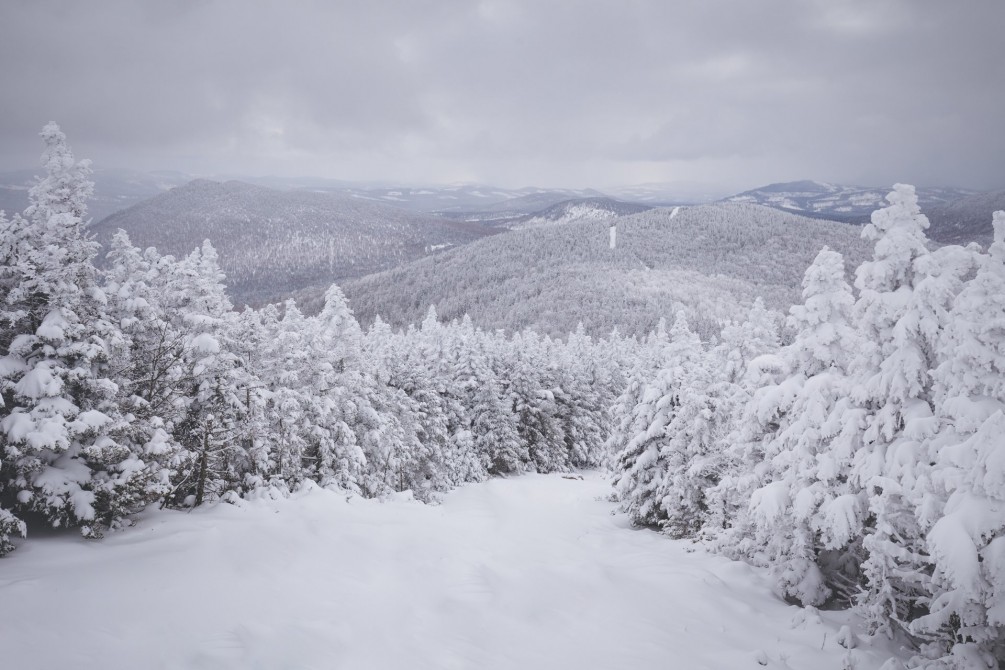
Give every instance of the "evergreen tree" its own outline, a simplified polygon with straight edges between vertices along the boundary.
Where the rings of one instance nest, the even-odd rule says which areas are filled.
[[[30,205],[23,214],[5,222],[0,251],[3,266],[1,311],[3,356],[0,360],[0,395],[6,415],[0,424],[0,549],[10,550],[9,532],[24,532],[25,528],[15,515],[24,509],[38,512],[52,524],[79,526],[85,536],[98,537],[102,525],[116,526],[130,510],[146,503],[152,471],[128,436],[129,417],[119,411],[111,354],[122,348],[122,333],[107,319],[105,294],[101,291],[93,262],[98,246],[83,233],[86,202],[93,189],[88,161],[76,162],[58,126],[49,123],[40,134],[46,147],[41,159],[47,174],[29,190]]]
[[[836,427],[828,420],[839,399],[848,394],[848,366],[860,347],[858,334],[852,324],[853,297],[845,279],[841,255],[824,248],[807,271],[803,283],[803,303],[790,309],[789,327],[796,333],[792,343],[780,351],[790,375],[778,385],[781,392],[765,394],[786,398],[783,411],[765,437],[763,486],[751,494],[753,535],[787,595],[809,605],[819,605],[830,595],[832,587],[842,588],[856,577],[857,560],[849,561],[832,554],[824,562],[823,551],[857,553],[847,546],[860,538],[857,531],[865,512],[859,498],[850,494],[847,485],[852,455],[830,448]]]
[[[916,616],[924,601],[930,567],[923,538],[928,519],[922,498],[930,475],[925,445],[938,429],[933,412],[931,371],[939,364],[936,355],[953,295],[958,291],[962,276],[968,271],[968,255],[957,247],[929,253],[924,232],[929,223],[920,211],[913,187],[898,184],[887,198],[891,206],[874,213],[862,236],[876,241],[874,258],[857,269],[856,284],[860,294],[855,308],[866,342],[863,355],[852,364],[857,383],[850,394],[858,407],[849,407],[849,416],[838,419],[841,424],[863,426],[861,436],[842,434],[837,442],[850,437],[858,442],[850,482],[868,502],[869,514],[863,542],[867,555],[863,568],[867,588],[858,601],[874,628],[887,632]]]
[[[751,362],[776,354],[779,347],[778,314],[764,308],[763,302],[759,297],[752,305],[744,322],[740,324],[729,322],[721,330],[719,343],[711,350],[712,364],[716,369],[710,391],[715,400],[716,444],[712,447],[707,464],[709,471],[715,473],[716,483],[706,491],[705,532],[712,538],[721,536],[726,529],[737,524],[736,518],[740,507],[746,508],[749,501],[751,468],[748,461],[751,454],[744,449],[757,434],[759,422],[750,417],[745,419],[743,415],[759,384],[765,381],[761,376],[749,374]],[[740,547],[734,540],[745,542],[747,537],[730,539],[733,550]],[[737,486],[737,482],[744,477],[748,479],[746,488]],[[746,427],[746,435],[736,428],[741,426]]]
[[[245,474],[252,469],[248,454],[240,447],[240,433],[246,410],[242,391],[257,384],[236,355],[236,341],[239,337],[237,317],[226,294],[216,252],[207,239],[201,247],[179,262],[165,289],[174,324],[183,334],[185,375],[190,386],[185,396],[184,414],[176,423],[174,435],[189,455],[179,474],[173,498],[174,502],[197,506],[240,488]]]
[[[592,340],[581,325],[554,354],[562,377],[563,403],[560,413],[563,418],[566,451],[569,455],[569,463],[574,467],[596,467],[602,463],[609,422],[607,410],[612,402],[609,389],[602,366],[598,364],[598,357]]]
[[[113,236],[107,258],[103,289],[106,295],[109,319],[121,330],[123,337],[113,355],[118,390],[117,405],[131,417],[127,430],[130,442],[140,447],[145,459],[153,467],[158,468],[156,477],[150,480],[148,494],[161,498],[171,492],[173,479],[185,458],[177,441],[171,433],[179,415],[177,408],[189,382],[184,365],[184,338],[170,323],[164,308],[161,290],[165,275],[169,275],[175,262],[170,258],[161,258],[153,248],[143,253],[132,245],[125,231],[120,230]]]
[[[624,472],[632,468],[639,453],[635,450],[627,450],[628,444],[641,432],[647,429],[651,417],[646,413],[636,412],[636,408],[642,403],[648,383],[655,378],[662,367],[668,341],[665,319],[660,318],[656,330],[649,334],[642,345],[636,348],[635,355],[631,357],[631,364],[624,376],[624,382],[616,399],[611,407],[610,418],[610,429],[605,445],[608,469],[616,473]]]
[[[668,521],[665,501],[671,494],[665,482],[670,476],[668,458],[674,457],[672,450],[666,448],[670,427],[691,389],[685,386],[692,369],[702,356],[701,341],[690,329],[684,311],[679,311],[662,354],[662,367],[651,382],[642,390],[641,401],[634,409],[629,424],[638,427],[638,431],[618,457],[614,486],[622,508],[638,525],[664,525]]]
[[[315,453],[311,456],[319,484],[336,486],[368,495],[377,495],[385,491],[393,469],[394,445],[383,445],[378,442],[377,418],[369,401],[361,331],[340,289],[334,285],[327,290],[324,308],[315,320],[315,329],[309,336],[312,343],[310,391],[318,404],[316,411],[320,419]]]
[[[705,494],[718,480],[717,464],[718,432],[721,427],[717,380],[710,364],[710,358],[697,335],[690,331],[684,313],[680,312],[671,331],[671,364],[660,373],[674,381],[660,403],[672,407],[659,447],[664,475],[656,491],[665,519],[662,523],[665,532],[678,538],[695,536],[707,520],[709,511]]]
[[[987,254],[980,257],[980,267],[955,300],[941,349],[941,363],[935,372],[938,415],[944,419],[943,429],[933,442],[938,461],[934,482],[946,498],[944,512],[927,533],[927,543],[934,565],[927,614],[912,623],[911,631],[933,642],[928,655],[939,657],[949,668],[994,667],[994,659],[1005,658],[1005,455],[1001,441],[1005,425],[1005,212],[994,213],[995,239]]]

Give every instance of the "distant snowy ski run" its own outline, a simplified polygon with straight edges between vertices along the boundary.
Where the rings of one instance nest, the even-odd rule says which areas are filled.
[[[611,488],[597,474],[587,474],[585,481],[556,475],[530,475],[465,486],[445,496],[443,505],[424,505],[402,498],[380,502],[315,488],[286,499],[249,501],[190,512],[152,512],[129,531],[92,543],[69,535],[36,539],[0,563],[0,593],[9,616],[0,628],[0,647],[9,668],[370,668],[532,668],[567,669],[728,668],[841,668],[851,654],[857,670],[878,668],[890,651],[860,646],[850,652],[838,645],[839,629],[852,615],[799,609],[777,598],[765,573],[649,531],[634,530],[606,499]]]

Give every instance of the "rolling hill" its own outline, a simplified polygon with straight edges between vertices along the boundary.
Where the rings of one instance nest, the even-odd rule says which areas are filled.
[[[507,220],[504,225],[511,229],[527,228],[536,226],[561,224],[582,221],[611,221],[617,218],[646,211],[653,208],[648,205],[626,202],[606,197],[591,197],[566,200],[534,213]]]
[[[739,317],[757,296],[763,296],[768,306],[782,311],[799,299],[802,274],[824,244],[845,254],[849,269],[855,267],[871,252],[869,245],[860,238],[858,228],[839,223],[810,219],[755,205],[717,204],[673,209],[655,209],[617,219],[618,245],[610,250],[608,221],[589,221],[517,230],[341,284],[357,315],[366,324],[377,314],[396,326],[419,322],[430,305],[435,304],[441,317],[449,319],[469,314],[477,325],[487,329],[518,329],[527,327],[561,337],[582,322],[589,333],[604,334],[618,326],[622,333],[640,334],[651,330],[661,316],[670,317],[680,305],[688,309],[701,330],[712,335],[722,320]],[[307,311],[320,308],[319,292],[302,292],[298,299]]]
[[[930,238],[942,244],[965,244],[976,242],[986,247],[993,241],[992,217],[994,211],[1005,210],[1005,189],[983,193],[977,193],[930,208],[926,212],[931,224],[928,234]]]
[[[403,210],[342,195],[298,190],[277,190],[235,181],[221,183],[205,180],[196,180],[116,213],[92,225],[91,230],[103,244],[120,228],[127,230],[135,246],[155,246],[162,254],[186,255],[208,237],[217,249],[232,297],[236,304],[258,304],[283,298],[295,291],[384,270],[453,246],[465,244],[491,233],[481,226]]]
[[[398,186],[370,187],[351,186],[339,189],[341,193],[359,199],[378,202],[416,211],[449,215],[453,217],[477,219],[530,213],[571,198],[600,196],[598,192],[590,190],[546,189],[531,187],[509,189],[479,184],[444,185],[416,187]]]
[[[872,212],[885,205],[885,197],[890,192],[890,187],[869,187],[840,185],[807,180],[793,182],[775,183],[725,198],[722,202],[758,204],[808,216],[855,223],[864,223],[868,221]],[[975,193],[964,189],[936,187],[918,187],[916,191],[923,211]]]

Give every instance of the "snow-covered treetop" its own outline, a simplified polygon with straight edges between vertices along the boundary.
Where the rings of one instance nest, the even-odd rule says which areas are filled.
[[[993,215],[994,241],[988,250],[990,255],[997,260],[1001,262],[1005,262],[1005,211],[996,211]]]
[[[912,262],[916,258],[927,253],[925,230],[929,227],[928,219],[921,212],[913,185],[897,184],[887,197],[889,206],[873,213],[870,223],[863,228],[862,235],[864,239],[876,241],[873,261],[862,264],[857,271],[856,287],[862,290],[889,291],[902,284],[911,284],[913,279]]]
[[[91,169],[89,160],[76,161],[66,141],[66,137],[57,124],[51,122],[42,129],[40,134],[46,146],[41,157],[42,164],[47,173],[46,177],[40,179],[28,192],[32,203],[25,212],[28,217],[46,221],[56,214],[68,214],[83,220],[87,211],[87,202],[93,194],[94,184],[90,179]]]
[[[700,345],[700,340],[697,335],[691,329],[686,314],[683,310],[678,310],[675,315],[675,319],[669,333],[670,342],[675,345],[685,345],[689,346]]]
[[[790,363],[808,375],[816,374],[826,368],[834,367],[844,370],[853,356],[859,352],[859,340],[851,323],[854,298],[845,277],[845,269],[842,255],[825,247],[806,271],[803,282],[803,304],[791,307],[787,323],[797,334],[790,350],[794,358]]]
[[[438,327],[439,321],[437,311],[435,305],[430,305],[421,326],[424,331],[432,332]]]
[[[871,224],[880,232],[885,232],[912,220],[924,230],[930,226],[926,216],[918,216],[921,212],[915,188],[911,185],[898,183],[893,186],[893,190],[887,195],[887,200],[890,206],[874,211],[871,217]]]

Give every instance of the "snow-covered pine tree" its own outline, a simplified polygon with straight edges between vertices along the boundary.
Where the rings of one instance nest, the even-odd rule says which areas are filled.
[[[511,392],[514,380],[504,372],[515,360],[516,352],[513,344],[500,332],[492,334],[482,334],[480,340],[480,351],[484,357],[489,377],[490,387],[476,394],[474,407],[476,419],[472,424],[472,432],[476,440],[482,441],[476,453],[489,455],[488,473],[497,475],[520,472],[526,468],[530,458],[529,452],[519,433],[518,416],[514,409]]]
[[[863,228],[863,236],[876,242],[873,260],[863,263],[856,272],[859,295],[855,310],[864,338],[863,354],[851,364],[856,381],[850,396],[854,403],[840,407],[836,420],[844,429],[836,438],[837,448],[853,450],[855,461],[850,477],[851,486],[868,500],[868,517],[863,544],[868,556],[862,567],[867,586],[858,602],[874,629],[887,632],[920,614],[928,587],[930,567],[923,539],[926,521],[932,515],[924,510],[929,462],[925,446],[937,429],[937,419],[933,416],[931,371],[939,364],[936,355],[952,299],[967,269],[967,255],[958,247],[928,252],[924,231],[928,226],[912,186],[897,184],[887,198],[891,205],[872,214],[872,223]]]
[[[21,280],[18,260],[19,256],[19,240],[28,224],[16,212],[13,219],[8,219],[4,212],[0,211],[0,300],[0,317],[4,318],[0,326],[0,351],[8,351],[15,337],[20,334],[14,328],[20,318],[16,313],[12,316],[7,313],[11,290],[17,289]],[[0,556],[8,553],[16,547],[10,538],[17,536],[26,537],[27,529],[25,522],[15,515],[12,509],[17,507],[17,501],[9,487],[8,482],[13,473],[13,468],[6,462],[12,457],[6,447],[6,439],[0,434],[0,446],[4,446],[0,454]],[[8,392],[0,385],[0,408],[5,408],[10,401]],[[14,372],[0,368],[0,381],[5,376]]]
[[[453,405],[443,401],[431,387],[433,380],[425,375],[421,355],[414,359],[418,367],[413,370],[407,366],[409,343],[397,340],[381,322],[365,339],[339,287],[333,285],[326,295],[326,307],[315,320],[317,336],[310,338],[315,347],[311,387],[315,388],[324,439],[316,444],[310,457],[318,466],[318,476],[324,485],[333,484],[371,496],[381,495],[389,491],[410,489],[419,498],[424,500],[454,484],[447,462],[454,435],[440,411]],[[451,463],[464,470],[458,459],[452,459]]]
[[[378,443],[378,420],[368,399],[369,393],[361,341],[362,333],[339,287],[333,284],[325,294],[325,307],[314,320],[314,328],[310,335],[312,364],[308,390],[318,405],[315,411],[320,419],[316,452],[311,455],[314,463],[315,475],[321,485],[332,485],[373,496],[383,492],[392,471],[395,445]]]
[[[303,343],[306,327],[306,321],[293,300],[288,300],[281,319],[277,305],[268,305],[259,310],[245,309],[238,317],[241,338],[235,342],[235,353],[249,380],[237,394],[244,407],[241,418],[235,430],[235,436],[247,456],[249,466],[241,487],[247,492],[263,486],[287,492],[303,480],[302,460],[310,424],[303,397],[301,380],[308,353]]]
[[[466,419],[465,424],[471,435],[472,445],[485,473],[506,474],[522,471],[527,458],[526,450],[522,449],[516,419],[494,368],[487,335],[475,329],[468,317],[460,323],[442,327],[448,360],[444,369],[449,378],[448,384],[460,402]]]
[[[564,345],[558,347],[556,353],[562,378],[563,398],[567,401],[561,412],[564,423],[564,433],[570,465],[574,467],[595,467],[603,463],[603,449],[609,430],[608,409],[613,401],[603,368],[599,365],[594,342],[585,332],[583,325],[579,324],[576,331],[570,334]]]
[[[607,468],[615,479],[634,467],[635,460],[642,452],[626,449],[639,433],[648,429],[651,414],[635,411],[643,401],[648,384],[655,379],[664,362],[668,338],[665,319],[661,317],[656,329],[647,336],[641,346],[636,347],[634,355],[630,357],[631,365],[624,374],[624,383],[610,410],[610,432],[605,443]]]
[[[791,307],[788,325],[796,334],[792,343],[780,351],[790,375],[780,384],[786,407],[766,440],[763,485],[750,496],[754,538],[787,594],[808,605],[820,605],[835,587],[849,596],[847,586],[857,578],[860,531],[865,512],[861,499],[848,491],[847,483],[853,454],[839,452],[830,445],[837,428],[828,421],[835,406],[848,392],[848,366],[860,348],[859,334],[852,324],[853,295],[846,281],[842,256],[824,248],[807,271],[803,281],[803,304]]]
[[[83,231],[87,200],[93,191],[88,161],[76,162],[59,127],[50,122],[41,132],[45,148],[41,159],[47,174],[29,190],[30,205],[23,214],[6,223],[0,246],[3,270],[1,311],[3,356],[0,360],[0,391],[6,416],[0,422],[0,518],[0,550],[10,550],[9,533],[25,530],[14,515],[20,510],[35,510],[54,525],[79,526],[85,536],[99,536],[101,525],[116,525],[129,510],[146,502],[147,481],[152,475],[127,435],[128,418],[120,412],[116,402],[118,388],[112,370],[111,352],[122,350],[122,334],[106,317],[106,300],[92,262],[98,247]]]
[[[710,514],[706,528],[715,549],[732,558],[746,560],[759,564],[767,564],[759,543],[755,541],[754,520],[750,513],[750,504],[753,493],[771,481],[770,460],[773,439],[795,396],[791,385],[784,382],[789,378],[788,365],[778,353],[767,353],[750,360],[741,384],[750,390],[751,398],[734,415],[734,423],[724,436],[723,473],[718,483],[707,492]]]
[[[678,311],[662,355],[661,368],[650,382],[646,383],[641,394],[641,400],[632,411],[632,417],[627,424],[639,428],[615,461],[614,488],[623,509],[637,525],[663,525],[668,519],[663,500],[669,493],[665,484],[667,477],[671,475],[666,458],[673,455],[664,449],[669,436],[668,430],[685,400],[684,395],[689,389],[684,385],[687,375],[704,353],[698,336],[690,330],[684,311]]]
[[[455,390],[451,369],[445,357],[448,353],[445,343],[453,340],[434,318],[425,322],[422,329],[410,328],[404,333],[392,333],[390,327],[378,318],[368,333],[366,342],[378,361],[387,384],[404,392],[411,400],[418,439],[430,460],[423,467],[429,490],[440,491],[463,482],[482,480],[486,474],[484,465],[476,452],[466,410]]]
[[[744,378],[750,361],[762,355],[775,352],[779,349],[780,343],[778,323],[781,317],[778,313],[767,309],[762,298],[758,297],[751,306],[746,319],[741,323],[729,323],[723,327],[716,353],[721,362],[717,363],[722,369],[722,376],[728,383],[740,385]]]
[[[659,447],[659,460],[665,470],[655,494],[665,517],[662,523],[664,531],[676,538],[695,537],[708,520],[709,508],[705,492],[718,482],[720,460],[715,452],[720,445],[718,438],[727,415],[721,413],[722,395],[721,386],[712,367],[712,358],[699,339],[689,328],[683,312],[679,312],[672,328],[669,364],[660,374],[672,380],[670,390],[658,403],[673,407]]]
[[[184,454],[171,432],[180,415],[178,408],[190,382],[184,364],[184,336],[172,326],[164,308],[162,289],[165,275],[169,276],[174,264],[173,259],[160,257],[152,247],[144,253],[132,245],[125,231],[120,230],[113,236],[103,276],[109,319],[123,332],[121,347],[114,353],[119,407],[131,416],[128,428],[131,443],[142,446],[143,456],[150,464],[159,466],[159,477],[151,483],[150,493],[162,497],[170,492],[175,475],[184,460]]]
[[[202,246],[177,263],[165,286],[166,303],[174,325],[184,336],[184,363],[190,388],[185,395],[184,414],[174,427],[174,436],[184,447],[188,455],[185,467],[180,470],[172,502],[198,506],[208,500],[219,498],[229,491],[238,491],[251,465],[248,455],[240,445],[240,432],[246,410],[243,396],[246,389],[258,385],[248,369],[240,365],[235,341],[239,336],[237,319],[223,284],[225,278],[219,267],[217,252],[207,239]]]
[[[550,347],[550,338],[542,338],[532,331],[523,331],[512,338],[513,356],[509,359],[508,371],[500,375],[510,379],[509,392],[513,408],[518,420],[518,430],[523,448],[527,451],[529,463],[539,472],[565,471],[568,467],[568,458],[564,451],[565,445],[563,428],[559,419],[555,395],[555,375],[546,353]]]
[[[765,308],[763,300],[759,298],[753,302],[744,323],[729,322],[721,329],[719,343],[714,346],[710,353],[715,372],[711,393],[715,398],[716,412],[716,443],[709,455],[712,459],[708,464],[716,473],[717,483],[706,492],[707,517],[704,532],[711,538],[720,537],[726,529],[736,525],[738,510],[746,508],[749,502],[750,487],[745,489],[736,487],[737,479],[750,475],[751,469],[745,461],[745,451],[741,448],[757,433],[753,430],[758,423],[743,420],[743,415],[759,383],[765,382],[763,376],[747,374],[750,365],[755,359],[776,354],[779,347],[778,323],[781,315]],[[750,433],[745,439],[736,429],[745,425]]]
[[[1005,450],[1001,441],[1005,430],[1005,212],[994,213],[995,239],[987,254],[981,256],[979,269],[955,299],[941,347],[941,363],[935,372],[937,413],[944,421],[940,434],[933,442],[938,460],[933,480],[947,498],[943,514],[927,533],[927,546],[934,564],[927,614],[912,622],[911,631],[931,641],[927,656],[939,658],[942,668],[994,668],[996,659],[1005,658]]]

